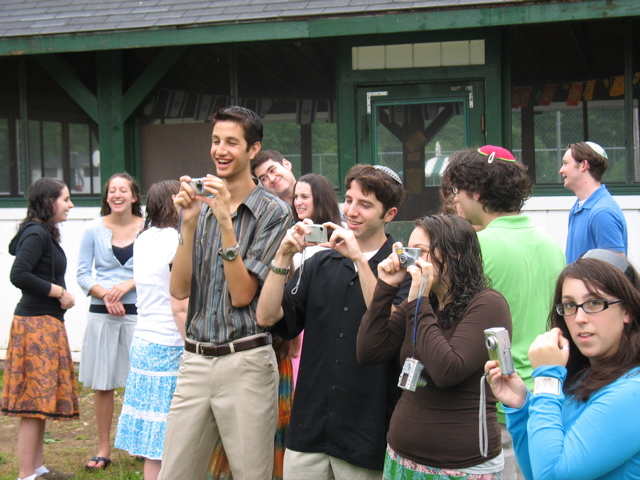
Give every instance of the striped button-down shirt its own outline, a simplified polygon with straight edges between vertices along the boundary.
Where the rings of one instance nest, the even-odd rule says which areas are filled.
[[[247,307],[233,308],[223,266],[224,261],[218,254],[222,240],[220,225],[208,206],[203,203],[195,235],[193,249],[193,268],[187,326],[187,337],[195,341],[222,344],[266,331],[256,323],[255,314],[259,291]],[[288,229],[293,223],[291,209],[276,196],[268,192],[259,183],[232,214],[232,221],[240,251],[239,255],[248,271],[259,279],[261,286],[269,272],[269,265]]]

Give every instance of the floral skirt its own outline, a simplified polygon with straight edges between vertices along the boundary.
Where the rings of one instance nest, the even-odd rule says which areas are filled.
[[[5,361],[4,380],[1,411],[6,415],[20,417],[30,417],[44,419],[70,420],[79,418],[77,386],[70,349],[64,323],[56,318],[48,315],[27,317],[15,315],[11,327],[9,344]]]
[[[426,466],[402,457],[398,454],[389,446],[387,446],[383,474],[383,480],[502,480],[502,472],[479,474],[471,474],[448,468],[438,468]]]
[[[278,359],[279,379],[278,410],[278,420],[274,443],[274,457],[273,480],[282,480],[283,474],[283,463],[285,448],[286,435],[290,421],[293,392],[293,370],[290,357],[286,357],[282,360]],[[221,439],[218,437],[210,462],[206,478],[206,480],[233,480],[228,460]]]
[[[178,372],[181,356],[185,349],[181,346],[169,346],[156,344],[134,336],[132,341],[130,355],[131,369],[127,379],[122,411],[119,418],[114,447],[127,451],[132,455],[140,456],[151,459],[161,459],[166,428],[166,422],[173,394],[176,387]]]

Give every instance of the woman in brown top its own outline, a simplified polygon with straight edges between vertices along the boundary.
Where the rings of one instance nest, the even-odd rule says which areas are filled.
[[[398,358],[401,365],[423,365],[419,385],[414,391],[405,389],[393,413],[387,438],[388,444],[384,470],[384,479],[439,478],[500,480],[503,463],[499,428],[496,416],[495,398],[488,390],[485,406],[487,435],[481,440],[482,423],[478,424],[484,364],[488,359],[483,330],[493,327],[504,327],[511,331],[511,319],[508,306],[503,296],[486,286],[479,246],[475,232],[467,220],[455,216],[443,215],[425,217],[416,221],[408,246],[422,250],[415,266],[402,267],[398,256],[395,252],[378,265],[378,281],[372,302],[362,320],[357,339],[357,353],[360,364],[375,364]],[[392,302],[407,272],[412,276],[409,297],[392,312]],[[424,291],[420,295],[422,279]]]

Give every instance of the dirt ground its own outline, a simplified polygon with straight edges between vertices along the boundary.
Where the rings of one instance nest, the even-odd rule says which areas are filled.
[[[78,479],[90,478],[94,480],[103,479],[142,479],[143,463],[135,458],[120,450],[112,450],[111,457],[113,465],[103,472],[84,472],[84,466],[92,456],[96,455],[98,447],[96,429],[93,419],[93,391],[88,388],[82,388],[79,393],[80,413],[80,419],[75,421],[47,421],[46,426],[44,454],[45,465],[49,466],[63,472],[74,472]],[[0,415],[0,480],[16,480],[18,471],[17,462],[17,435],[19,419]],[[111,434],[112,442],[115,435],[117,420],[121,408],[123,396],[123,390],[119,388],[116,392],[116,410]]]

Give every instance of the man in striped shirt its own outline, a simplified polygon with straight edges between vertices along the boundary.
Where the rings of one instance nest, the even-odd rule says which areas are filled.
[[[292,220],[290,208],[252,179],[249,162],[261,150],[262,124],[256,113],[241,107],[229,107],[214,113],[211,154],[217,175],[207,175],[202,182],[206,195],[197,194],[187,176],[181,178],[182,187],[174,202],[182,214],[181,242],[177,250],[171,274],[171,294],[178,299],[190,298],[186,329],[187,336],[176,389],[168,417],[160,479],[203,479],[218,435],[222,438],[234,479],[271,478],[273,466],[274,435],[277,422],[278,369],[270,334],[257,324],[255,313],[259,292],[269,270],[269,265]]]

